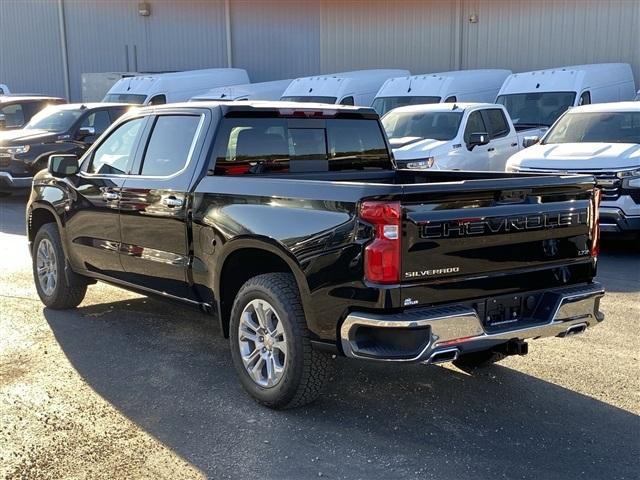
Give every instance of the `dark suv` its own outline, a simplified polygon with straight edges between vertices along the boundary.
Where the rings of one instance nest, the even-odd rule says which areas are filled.
[[[24,128],[0,133],[0,192],[6,193],[12,189],[30,187],[33,175],[39,170],[46,168],[49,156],[54,153],[66,153],[81,156],[87,149],[111,124],[115,120],[131,107],[127,104],[113,104],[95,103],[93,104],[71,104],[51,106],[36,114]]]
[[[16,129],[22,128],[34,115],[47,106],[66,103],[65,99],[57,97],[44,96],[38,95],[2,95],[0,98],[0,131]]]

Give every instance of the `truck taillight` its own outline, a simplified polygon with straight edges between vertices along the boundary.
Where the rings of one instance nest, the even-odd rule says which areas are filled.
[[[591,232],[591,256],[596,258],[599,252],[600,242],[599,210],[601,198],[601,191],[599,187],[595,187],[593,197],[592,205],[591,226],[590,224]]]
[[[365,221],[373,225],[375,237],[373,241],[365,247],[364,259],[365,269],[365,278],[372,283],[385,284],[399,283],[400,279],[401,261],[401,207],[399,202],[366,201],[362,203],[360,210],[360,217]]]

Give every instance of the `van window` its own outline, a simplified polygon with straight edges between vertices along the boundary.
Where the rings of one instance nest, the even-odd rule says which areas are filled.
[[[103,102],[112,103],[120,103],[139,104],[143,104],[147,96],[139,94],[122,94],[113,93],[105,95]]]
[[[510,129],[508,123],[502,110],[494,108],[495,109],[487,109],[482,111],[484,122],[487,127],[491,139],[503,137],[508,134]],[[476,131],[471,133],[477,133]]]
[[[145,151],[140,174],[144,176],[158,176],[162,177],[171,175],[179,171],[186,165],[191,147],[196,140],[195,136],[201,116],[191,115],[162,115],[157,117]]]
[[[328,119],[324,120],[310,119],[262,118],[233,118],[224,120],[217,137],[210,168],[218,175],[267,174],[338,171],[360,169],[391,169],[392,165],[379,123],[375,120]]]
[[[533,127],[544,126],[551,126],[560,115],[573,105],[576,98],[576,92],[528,92],[523,93],[504,95],[498,96],[496,102],[505,106],[517,130]]]
[[[285,96],[281,97],[281,101],[303,102],[306,103],[316,103],[335,104],[338,97],[322,96]]]
[[[352,96],[347,96],[349,97],[344,97],[340,102],[341,105],[349,105],[353,106],[354,104],[354,97]]]
[[[471,134],[476,133],[488,133],[488,130],[484,122],[480,111],[474,111],[469,115],[467,123],[464,134],[464,140],[468,144]]]
[[[582,93],[579,100],[579,105],[586,105],[591,104],[591,95],[589,91],[586,91]]]
[[[444,103],[453,103],[457,102],[457,97],[455,96],[451,96],[446,98]]]
[[[89,173],[113,175],[114,174],[127,174],[132,161],[135,151],[145,118],[137,118],[124,123],[115,129],[98,147],[93,153],[91,162],[87,170]]]
[[[441,97],[433,96],[398,96],[396,97],[381,97],[375,98],[372,104],[372,108],[381,116],[385,115],[389,111],[402,106],[439,103],[441,101]]]
[[[149,105],[159,105],[166,104],[166,96],[163,94],[159,95],[156,95],[149,101]]]

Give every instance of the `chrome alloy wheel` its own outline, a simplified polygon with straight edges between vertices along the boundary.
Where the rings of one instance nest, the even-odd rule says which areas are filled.
[[[43,292],[46,296],[50,296],[54,293],[57,283],[57,263],[54,248],[50,240],[44,237],[39,243],[36,256],[36,264],[38,281]]]
[[[238,339],[242,361],[248,374],[255,383],[263,387],[268,388],[275,386],[284,375],[287,355],[287,342],[282,322],[271,305],[266,300],[256,299],[246,305],[240,316]]]

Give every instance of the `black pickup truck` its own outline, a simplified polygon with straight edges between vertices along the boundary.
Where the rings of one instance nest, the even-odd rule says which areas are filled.
[[[241,383],[254,398],[273,409],[305,404],[317,397],[337,354],[367,360],[431,363],[452,361],[461,368],[474,368],[527,350],[526,339],[577,334],[604,319],[599,307],[604,288],[592,280],[596,272],[598,244],[598,193],[592,176],[557,176],[484,172],[429,172],[397,170],[378,116],[369,108],[288,103],[212,102],[145,107],[122,116],[82,157],[52,155],[47,169],[36,174],[26,214],[36,288],[43,302],[50,308],[73,308],[82,301],[89,283],[101,280],[132,290],[184,302],[216,315],[224,335],[229,337],[233,361]]]

